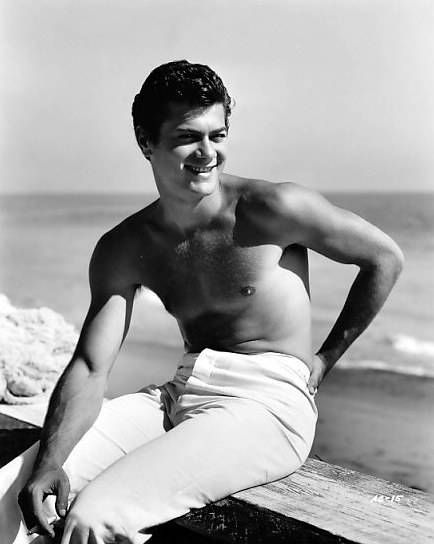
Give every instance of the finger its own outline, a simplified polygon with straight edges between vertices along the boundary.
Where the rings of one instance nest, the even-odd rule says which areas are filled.
[[[21,510],[23,519],[26,526],[29,530],[29,533],[32,529],[36,529],[38,525],[32,509],[30,496],[29,496],[27,491],[23,490],[18,496],[18,503]]]
[[[47,534],[54,538],[54,531],[52,527],[48,522],[44,514],[43,509],[43,494],[41,490],[36,490],[32,492],[31,499],[32,508],[38,525],[43,530],[43,534]]]
[[[71,523],[66,523],[60,544],[70,544],[70,542],[71,536],[74,530],[75,524]]]
[[[312,374],[309,380],[308,385],[308,389],[311,394],[315,395],[317,391],[318,387],[318,378]]]
[[[89,544],[105,544],[104,539],[100,536],[96,534],[94,530],[90,530],[89,537]]]
[[[63,534],[65,525],[65,520],[62,518],[58,518],[60,519],[55,520],[53,524],[53,528],[55,533],[55,543],[59,543]]]
[[[90,539],[89,538],[89,529],[80,529],[76,527],[72,534],[70,541],[70,544],[89,544]]]
[[[315,395],[316,395],[318,388],[319,387],[312,385],[314,384],[310,384],[308,387],[308,389],[310,393],[310,394]]]
[[[76,520],[72,520],[68,517],[65,524],[65,527],[60,544],[88,544],[91,542],[89,532],[89,528],[84,526],[80,526],[80,522]]]
[[[55,508],[57,513],[61,518],[65,517],[68,506],[68,500],[70,489],[70,484],[68,478],[60,479],[58,483],[57,490],[57,494],[55,504]]]

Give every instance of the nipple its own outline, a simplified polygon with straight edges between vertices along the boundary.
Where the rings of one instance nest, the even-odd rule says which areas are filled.
[[[249,286],[245,286],[240,289],[240,293],[244,296],[249,296],[253,295],[256,291],[255,287],[251,286],[247,285]]]

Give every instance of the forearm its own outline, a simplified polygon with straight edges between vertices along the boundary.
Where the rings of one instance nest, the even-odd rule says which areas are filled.
[[[68,366],[55,388],[51,397],[47,414],[41,434],[39,451],[35,463],[35,468],[43,466],[62,466],[69,454],[80,439],[91,426],[97,417],[101,408],[106,384],[106,379],[104,375],[92,373],[84,360],[78,358],[73,364]]]
[[[328,372],[348,348],[370,324],[385,302],[402,269],[402,259],[392,256],[388,256],[369,267],[361,268],[355,280],[352,285],[342,311],[328,336],[317,353],[326,364]]]

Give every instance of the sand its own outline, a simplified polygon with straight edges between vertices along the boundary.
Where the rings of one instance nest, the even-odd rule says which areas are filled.
[[[319,414],[316,438],[310,456],[316,455],[325,461],[337,464],[386,479],[434,493],[434,427],[432,421],[432,413],[434,393],[434,380],[378,371],[334,369],[325,379],[317,395],[317,403]]]

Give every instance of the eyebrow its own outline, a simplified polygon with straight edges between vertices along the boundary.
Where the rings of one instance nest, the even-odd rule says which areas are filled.
[[[201,131],[196,130],[191,128],[178,128],[177,127],[176,132],[186,132],[196,134],[201,134]],[[219,133],[223,131],[227,131],[226,125],[217,129],[211,131],[210,134],[212,134]]]

